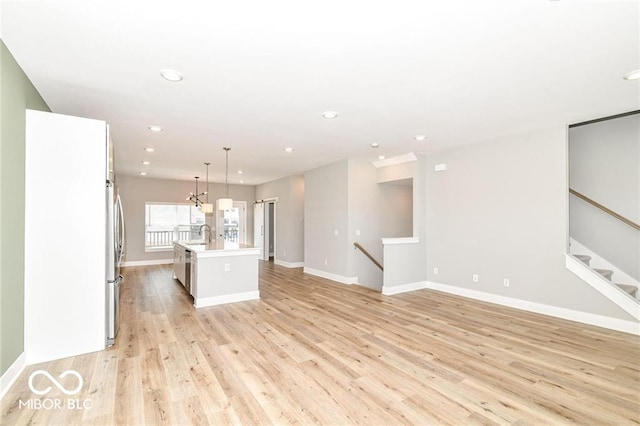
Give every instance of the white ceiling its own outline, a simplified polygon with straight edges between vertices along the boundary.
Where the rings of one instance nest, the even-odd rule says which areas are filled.
[[[499,136],[525,132],[552,125],[573,123],[640,108],[640,81],[625,81],[621,76],[640,67],[640,6],[638,1],[594,0],[431,0],[409,1],[347,0],[303,1],[299,0],[199,1],[2,1],[0,32],[4,42],[54,112],[102,119],[109,122],[116,145],[118,173],[136,175],[143,169],[152,177],[192,180],[195,175],[204,176],[206,160],[211,162],[210,181],[224,181],[224,146],[230,146],[230,183],[255,184],[298,173],[348,157],[376,160],[378,155],[390,157],[410,152],[434,152]],[[162,68],[173,68],[184,74],[184,81],[174,84],[159,77]],[[321,117],[325,110],[336,110],[340,115],[332,121]],[[164,126],[163,133],[153,134],[146,127],[151,124]],[[429,139],[420,143],[412,137],[425,133]],[[142,149],[151,145],[156,151],[150,155]],[[283,152],[285,145],[296,149],[292,154]],[[368,146],[373,142],[381,144],[376,150]]]

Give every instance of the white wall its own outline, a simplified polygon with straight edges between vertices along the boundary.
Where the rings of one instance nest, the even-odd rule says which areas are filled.
[[[640,224],[640,113],[635,115],[574,127],[569,130],[570,184],[572,188],[621,215]],[[627,225],[575,196],[570,196],[570,236],[635,279],[640,281],[640,232]]]
[[[305,186],[304,215],[305,219],[304,230],[304,265],[306,270],[322,271],[328,275],[347,280],[354,277],[348,276],[348,240],[349,225],[348,218],[348,161],[345,160],[306,172],[304,176]]]
[[[383,254],[382,237],[400,237],[411,236],[413,225],[413,187],[405,185],[394,185],[390,182],[378,183],[378,170],[369,162],[350,159],[309,171],[305,176],[305,268],[323,272],[326,276],[340,281],[359,284],[379,290],[382,286],[383,274],[361,251],[355,249],[354,243],[358,242],[380,263],[384,263]],[[419,258],[419,264],[425,263]]]
[[[629,320],[628,315],[566,269],[564,256],[567,242],[567,130],[562,126],[546,130],[489,141],[430,156],[427,163],[427,271],[429,281],[536,303]],[[433,165],[446,162],[446,172],[434,172]],[[503,278],[510,278],[510,287],[503,287]],[[479,274],[479,282],[472,282],[472,274]],[[437,276],[433,271],[434,266],[440,270]]]
[[[188,193],[195,191],[195,181],[184,181],[148,178],[119,175],[116,178],[122,201],[125,218],[126,233],[125,248],[125,262],[146,262],[173,259],[173,251],[146,253],[144,248],[145,236],[145,202],[162,202],[183,204]],[[236,201],[247,201],[247,227],[246,234],[248,243],[253,244],[253,211],[252,204],[255,198],[255,186],[230,185],[229,194]],[[216,199],[224,197],[225,189],[224,183],[210,183],[209,201],[214,204]],[[206,221],[213,227],[213,214],[208,214]]]
[[[404,291],[399,289],[411,288],[416,284],[420,284],[426,282],[426,249],[427,245],[426,222],[426,157],[421,154],[415,154],[415,160],[378,168],[378,182],[387,184],[407,179],[412,179],[412,232],[407,235],[390,235],[385,233],[384,237],[400,237],[411,236],[416,238],[416,242],[390,245],[384,245],[384,284],[383,292],[389,294],[399,291]]]
[[[390,182],[377,184],[381,194],[382,205],[378,207],[380,226],[380,234],[384,237],[413,237],[413,178],[409,183],[398,183]]]
[[[256,186],[256,200],[278,198],[276,209],[275,261],[286,266],[301,266],[304,261],[304,207],[305,185],[304,176],[291,176]]]
[[[383,263],[383,250],[381,240],[381,208],[383,204],[382,195],[376,180],[377,175],[376,170],[370,162],[348,160],[348,208],[347,212],[349,225],[348,234],[348,276],[358,277],[358,283],[371,288],[380,289],[382,285],[382,271],[360,251],[355,249],[353,243],[358,241],[378,262]]]
[[[354,249],[353,242],[359,242],[379,263],[384,263],[384,257],[382,241],[382,237],[412,237],[413,221],[413,187],[403,180],[403,184],[399,184],[397,180],[388,181],[384,183],[378,183],[378,170],[370,162],[354,160],[349,160],[348,189],[349,249],[349,276],[357,276],[359,284],[379,290],[383,287],[383,272],[359,251]]]

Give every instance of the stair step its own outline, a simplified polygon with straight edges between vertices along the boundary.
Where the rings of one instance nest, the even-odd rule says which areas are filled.
[[[584,255],[576,254],[573,256],[587,265],[589,265],[590,264],[591,256],[588,255]]]
[[[623,284],[616,284],[617,286],[629,294],[633,297],[636,297],[637,287],[631,285]]]
[[[599,269],[595,268],[597,269],[593,269],[605,278],[609,280],[611,280],[611,276],[612,276],[613,272],[612,270],[604,269]]]

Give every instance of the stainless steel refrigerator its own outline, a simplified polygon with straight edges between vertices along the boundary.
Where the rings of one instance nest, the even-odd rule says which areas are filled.
[[[120,287],[124,279],[120,272],[121,265],[124,255],[125,230],[122,203],[115,180],[113,143],[108,135],[107,144],[106,208],[106,334],[106,345],[110,346],[114,344],[118,332],[120,319]]]

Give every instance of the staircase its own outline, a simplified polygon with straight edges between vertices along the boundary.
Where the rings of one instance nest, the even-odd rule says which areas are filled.
[[[615,283],[616,286],[634,298],[637,298],[638,288],[632,285],[626,284]],[[612,281],[612,276],[614,271],[607,269],[592,268],[592,270],[596,272],[609,281]],[[592,258],[588,255],[575,254],[574,257],[590,267],[590,263]]]

